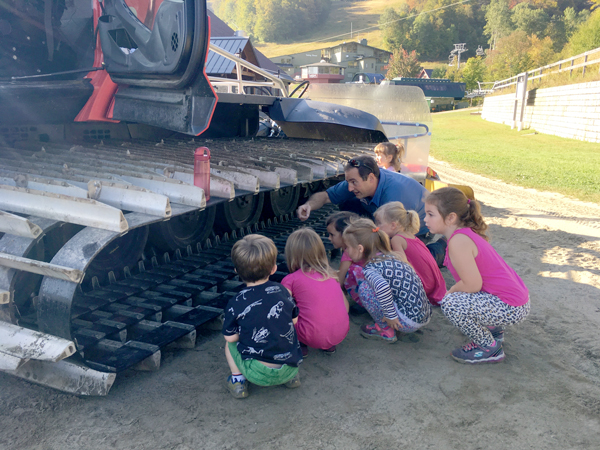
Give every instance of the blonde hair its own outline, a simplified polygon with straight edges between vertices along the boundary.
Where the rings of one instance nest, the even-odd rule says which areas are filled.
[[[403,262],[407,262],[406,258],[401,254],[394,252],[391,247],[390,240],[387,234],[378,228],[372,220],[364,218],[360,218],[351,222],[349,226],[344,230],[343,237],[345,243],[352,247],[363,246],[363,254],[366,261],[374,261],[379,259],[379,253],[383,256],[390,255]]]
[[[254,234],[250,234],[235,243],[231,252],[231,257],[237,273],[244,282],[250,283],[262,280],[269,277],[273,268],[276,264],[277,256],[277,249],[273,241],[265,236]]]
[[[322,275],[321,281],[335,277],[334,271],[330,268],[324,245],[321,239],[312,228],[306,227],[295,231],[289,236],[286,242],[285,251],[286,262],[290,273],[300,270],[304,273],[311,271],[317,272]]]
[[[398,223],[402,230],[407,233],[416,234],[420,228],[420,220],[417,212],[413,210],[407,211],[402,203],[398,201],[395,201],[384,204],[375,211],[374,216],[381,219],[389,223],[394,222]]]
[[[404,155],[405,150],[403,144],[400,143],[396,145],[390,142],[386,142],[380,143],[373,149],[376,154],[382,154],[393,157],[390,163],[398,173],[401,171],[401,161]]]

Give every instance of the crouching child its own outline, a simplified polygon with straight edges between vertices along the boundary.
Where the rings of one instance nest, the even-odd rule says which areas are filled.
[[[226,341],[225,352],[231,374],[227,379],[227,388],[235,398],[246,398],[248,394],[248,382],[263,386],[271,386],[283,384],[290,388],[299,387],[298,365],[303,359],[294,326],[298,316],[298,309],[286,288],[278,283],[269,281],[269,276],[276,272],[277,248],[271,239],[255,234],[246,236],[234,244],[231,255],[237,274],[247,286],[228,302],[224,315],[223,333]]]

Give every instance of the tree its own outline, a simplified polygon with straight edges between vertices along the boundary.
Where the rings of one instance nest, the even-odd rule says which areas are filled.
[[[260,41],[271,42],[280,42],[293,39],[309,32],[314,28],[327,20],[332,0],[220,0],[216,5],[217,14],[227,23],[235,29],[246,31],[250,36]]]
[[[581,25],[587,21],[590,15],[590,12],[586,10],[581,11],[577,13],[574,8],[570,7],[564,10],[563,15],[563,21],[565,29],[566,38],[569,39],[577,30]]]
[[[528,37],[529,43],[528,56],[531,64],[530,69],[541,67],[546,65],[557,59],[553,47],[552,39],[547,35],[544,39],[540,39],[535,35],[533,35]]]
[[[508,36],[499,39],[495,49],[490,51],[486,59],[486,62],[492,79],[498,80],[508,78],[531,69],[531,60],[528,52],[530,48],[530,42],[525,32],[521,30],[517,30]]]
[[[478,4],[474,5],[467,4],[456,5],[454,0],[409,0],[397,9],[387,8],[380,17],[379,23],[382,30],[383,38],[386,48],[390,50],[401,46],[408,51],[416,50],[420,57],[429,60],[437,60],[445,58],[452,49],[452,43],[465,43],[474,50],[481,41],[485,19],[481,8]]]
[[[440,79],[446,78],[446,74],[447,70],[446,67],[437,67],[433,69],[431,78],[442,78]]]
[[[473,58],[469,58],[466,63],[462,69],[462,79],[466,84],[466,89],[469,90],[478,89],[478,81],[483,81],[486,77],[487,72],[487,68],[484,61],[481,57],[477,57]]]
[[[528,3],[524,2],[517,5],[512,9],[512,22],[514,23],[515,29],[525,31],[527,35],[535,35],[541,38],[545,37],[547,33],[546,31],[550,22],[550,18],[544,10],[539,8],[531,8]]]
[[[513,30],[508,0],[491,0],[490,4],[486,7],[485,12],[486,24],[484,28],[484,34],[490,37],[488,43],[489,43],[492,49],[495,49],[499,39],[509,35]]]
[[[410,49],[409,35],[414,19],[412,18],[408,18],[413,12],[404,4],[398,11],[390,7],[385,9],[379,20],[379,25],[382,31],[382,36],[385,48],[392,49],[402,46]]]
[[[387,70],[386,79],[390,80],[397,77],[416,77],[419,73],[422,67],[418,61],[418,59],[416,51],[408,52],[400,46],[398,49],[394,50],[392,55],[390,57],[389,64],[385,67]]]
[[[451,81],[456,82],[460,82],[461,80],[461,71],[459,71],[456,64],[455,65],[447,67],[445,75],[445,78],[450,80]]]
[[[583,23],[571,37],[569,40],[569,49],[571,55],[575,55],[600,47],[600,9],[596,9],[590,16],[585,23]]]
[[[415,49],[420,55],[424,55],[429,60],[438,60],[445,57],[451,47],[451,43],[455,42],[455,38],[449,29],[445,29],[443,22],[440,18],[430,14],[422,14],[415,19],[410,35],[411,43],[411,48]]]

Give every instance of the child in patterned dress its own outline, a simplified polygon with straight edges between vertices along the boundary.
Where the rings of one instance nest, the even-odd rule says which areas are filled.
[[[449,289],[440,305],[445,316],[466,335],[473,341],[450,354],[457,362],[471,364],[501,362],[505,357],[502,346],[505,326],[515,324],[521,321],[528,315],[530,307],[528,290],[519,276],[491,246],[485,233],[488,227],[481,215],[479,203],[475,200],[469,200],[459,189],[448,187],[434,191],[427,197],[425,206],[426,214],[425,223],[431,232],[442,234],[447,238],[448,244],[444,263],[455,278],[456,284]]]
[[[389,236],[368,219],[359,219],[352,222],[343,233],[343,239],[349,255],[353,261],[366,260],[363,273],[365,281],[358,287],[361,302],[375,322],[361,327],[361,335],[366,338],[373,338],[392,343],[397,340],[396,331],[411,333],[428,323],[431,315],[431,307],[419,277],[403,255],[393,252],[390,246]]]
[[[415,236],[420,228],[420,220],[418,214],[414,211],[407,211],[401,202],[394,201],[381,206],[374,214],[376,225],[389,236],[392,250],[405,255],[408,261],[419,275],[428,298],[432,305],[439,305],[446,292],[446,286],[445,281],[437,264],[429,250],[422,241]]]

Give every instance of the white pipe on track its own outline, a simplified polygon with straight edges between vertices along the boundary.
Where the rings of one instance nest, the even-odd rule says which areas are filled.
[[[76,283],[80,283],[82,280],[84,275],[82,271],[53,264],[0,252],[0,266],[2,266],[33,273]]]
[[[41,228],[25,218],[12,214],[6,212],[0,211],[0,232],[17,236],[33,239],[40,235],[42,232]]]
[[[128,224],[120,210],[93,200],[60,195],[18,187],[0,186],[0,210],[32,215],[90,227],[104,229],[121,233],[128,230]]]
[[[0,321],[0,352],[21,359],[33,359],[51,362],[57,362],[74,354],[76,350],[75,345],[72,341],[51,335],[32,330],[8,323]]]
[[[96,396],[103,396],[107,395],[115,380],[116,374],[97,371],[81,365],[68,361],[61,361],[54,363],[36,360],[30,360],[23,364],[16,370],[6,370],[5,372],[34,383],[49,387],[68,393],[77,395]]]

